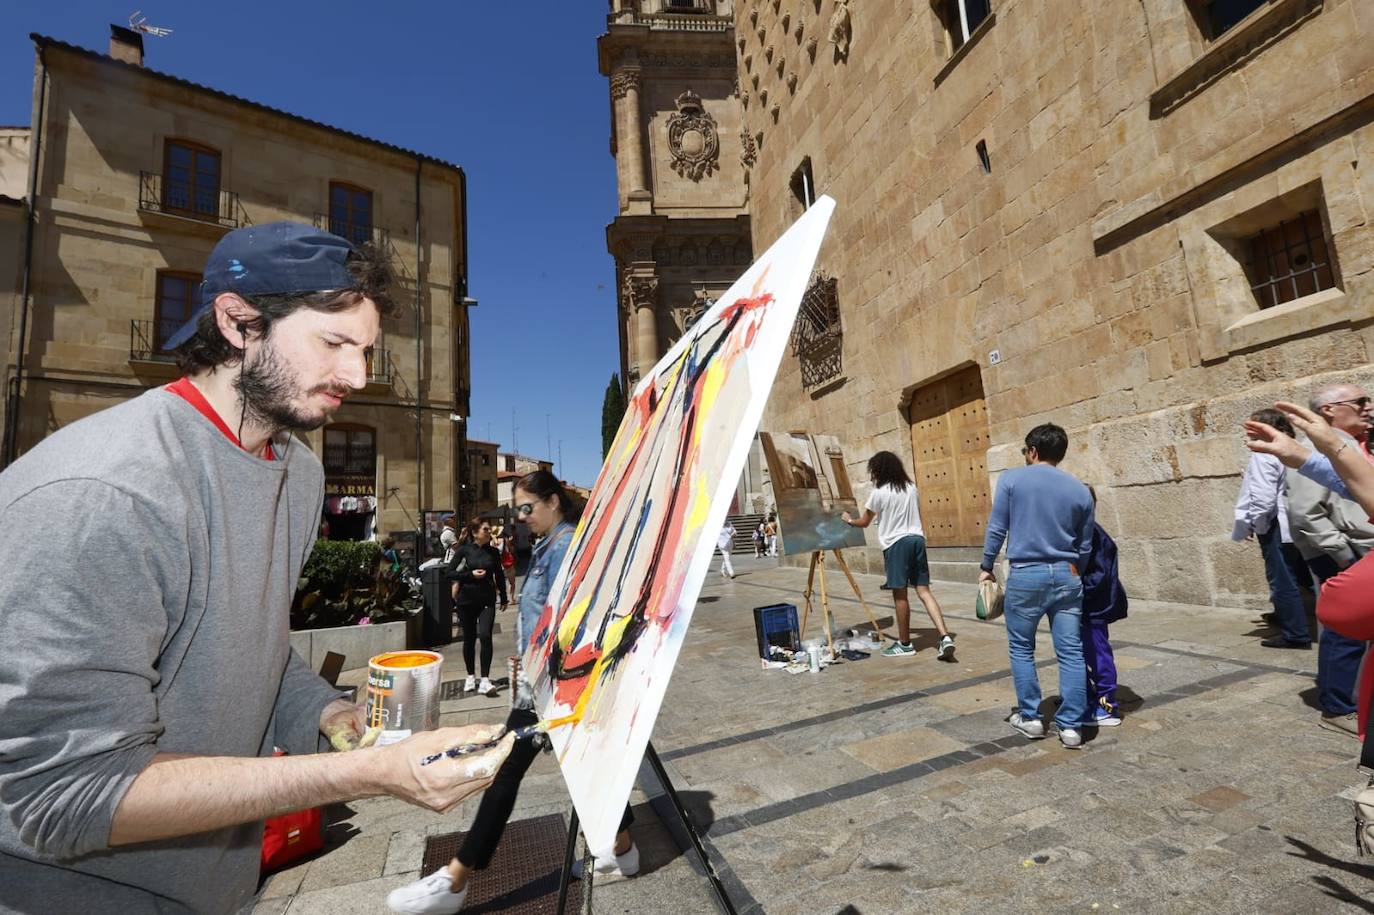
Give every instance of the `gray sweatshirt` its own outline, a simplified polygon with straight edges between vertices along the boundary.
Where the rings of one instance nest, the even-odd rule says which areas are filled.
[[[251,898],[258,876],[262,827],[259,822],[168,841],[107,849],[113,813],[130,784],[157,752],[246,757],[269,755],[275,744],[297,754],[320,750],[319,715],[338,695],[288,647],[289,608],[301,568],[314,542],[322,500],[323,476],[319,461],[300,441],[290,442],[282,460],[270,462],[243,452],[183,398],[158,389],[59,430],[0,475],[0,702],[0,912],[233,912]]]

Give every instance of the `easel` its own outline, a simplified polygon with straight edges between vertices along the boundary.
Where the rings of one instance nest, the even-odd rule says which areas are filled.
[[[832,655],[834,655],[834,641],[833,637],[834,619],[829,603],[825,575],[825,559],[823,550],[812,551],[807,584],[804,594],[805,605],[800,634],[804,638],[808,619],[812,606],[813,585],[818,581],[821,607],[826,635]],[[871,621],[875,632],[884,634],[860,589],[840,550],[833,549],[835,560],[845,575],[854,593]]]
[[[705,875],[710,883],[717,903],[724,915],[737,915],[737,911],[703,846],[699,833],[692,821],[653,746],[651,742],[646,745],[645,758],[665,792],[702,865]],[[557,915],[564,915],[577,840],[579,822],[575,808],[570,815],[569,829],[557,906]],[[588,898],[593,877],[593,859],[589,849],[584,858],[583,880],[589,881]]]

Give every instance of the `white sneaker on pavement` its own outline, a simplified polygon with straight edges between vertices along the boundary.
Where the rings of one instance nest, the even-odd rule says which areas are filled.
[[[620,855],[596,856],[594,863],[594,872],[599,875],[630,877],[636,875],[640,869],[640,856],[637,846],[633,842],[630,847],[625,853]],[[572,874],[573,879],[582,879],[583,873],[583,860],[578,860],[573,863]]]
[[[464,679],[463,690],[466,693],[473,692],[476,688],[477,681],[475,676],[469,675]]]
[[[404,915],[452,915],[461,909],[465,898],[466,888],[457,892],[452,891],[452,878],[444,867],[434,873],[392,891],[387,895],[386,904],[392,911]]]
[[[488,677],[483,677],[477,687],[477,691],[484,696],[494,696],[496,693],[496,688],[492,682]]]

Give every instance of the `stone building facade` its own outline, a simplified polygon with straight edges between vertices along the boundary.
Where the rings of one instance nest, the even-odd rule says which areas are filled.
[[[498,497],[499,444],[468,438],[466,442],[468,460],[467,473],[463,481],[464,490],[463,497],[460,501],[460,517],[467,518],[496,509],[500,503]]]
[[[632,385],[668,349],[711,300],[727,289],[752,261],[745,172],[753,154],[741,127],[741,109],[736,82],[732,22],[733,0],[610,0],[607,32],[598,39],[599,71],[609,78],[611,102],[611,151],[617,161],[618,213],[607,229],[608,248],[615,260],[622,379]]]
[[[937,576],[972,572],[997,472],[1020,463],[1021,437],[1038,422],[1059,422],[1072,437],[1065,468],[1097,487],[1100,522],[1120,540],[1122,576],[1133,597],[1204,603],[1258,605],[1268,594],[1256,547],[1229,542],[1232,506],[1246,457],[1239,422],[1254,409],[1338,378],[1370,384],[1374,326],[1374,4],[1366,0],[1103,0],[740,0],[735,31],[746,128],[758,152],[748,180],[754,247],[766,248],[820,192],[838,204],[803,313],[765,416],[764,428],[840,435],[856,482],[875,449],[895,450],[915,472]]]
[[[140,34],[114,26],[109,56],[35,34],[38,56],[31,137],[36,166],[35,229],[29,266],[31,279],[24,338],[10,334],[7,375],[14,392],[5,440],[11,460],[62,426],[175,378],[178,371],[162,343],[197,306],[200,271],[215,242],[234,227],[287,219],[315,224],[357,241],[371,241],[390,254],[396,266],[398,314],[386,319],[371,362],[368,386],[347,401],[328,426],[303,437],[325,462],[331,537],[361,538],[372,532],[414,532],[421,510],[453,509],[458,502],[462,417],[469,415],[465,175],[454,165],[145,68]],[[9,276],[0,272],[0,300]],[[0,216],[0,243],[8,231]]]

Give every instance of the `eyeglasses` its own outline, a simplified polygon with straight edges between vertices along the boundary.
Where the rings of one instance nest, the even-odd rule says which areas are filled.
[[[535,507],[534,503],[523,503],[516,506],[516,511],[519,516],[527,516],[533,513]]]
[[[1363,396],[1354,399],[1330,402],[1324,406],[1346,405],[1350,405],[1358,411],[1363,411],[1371,404],[1371,397],[1367,396]]]

